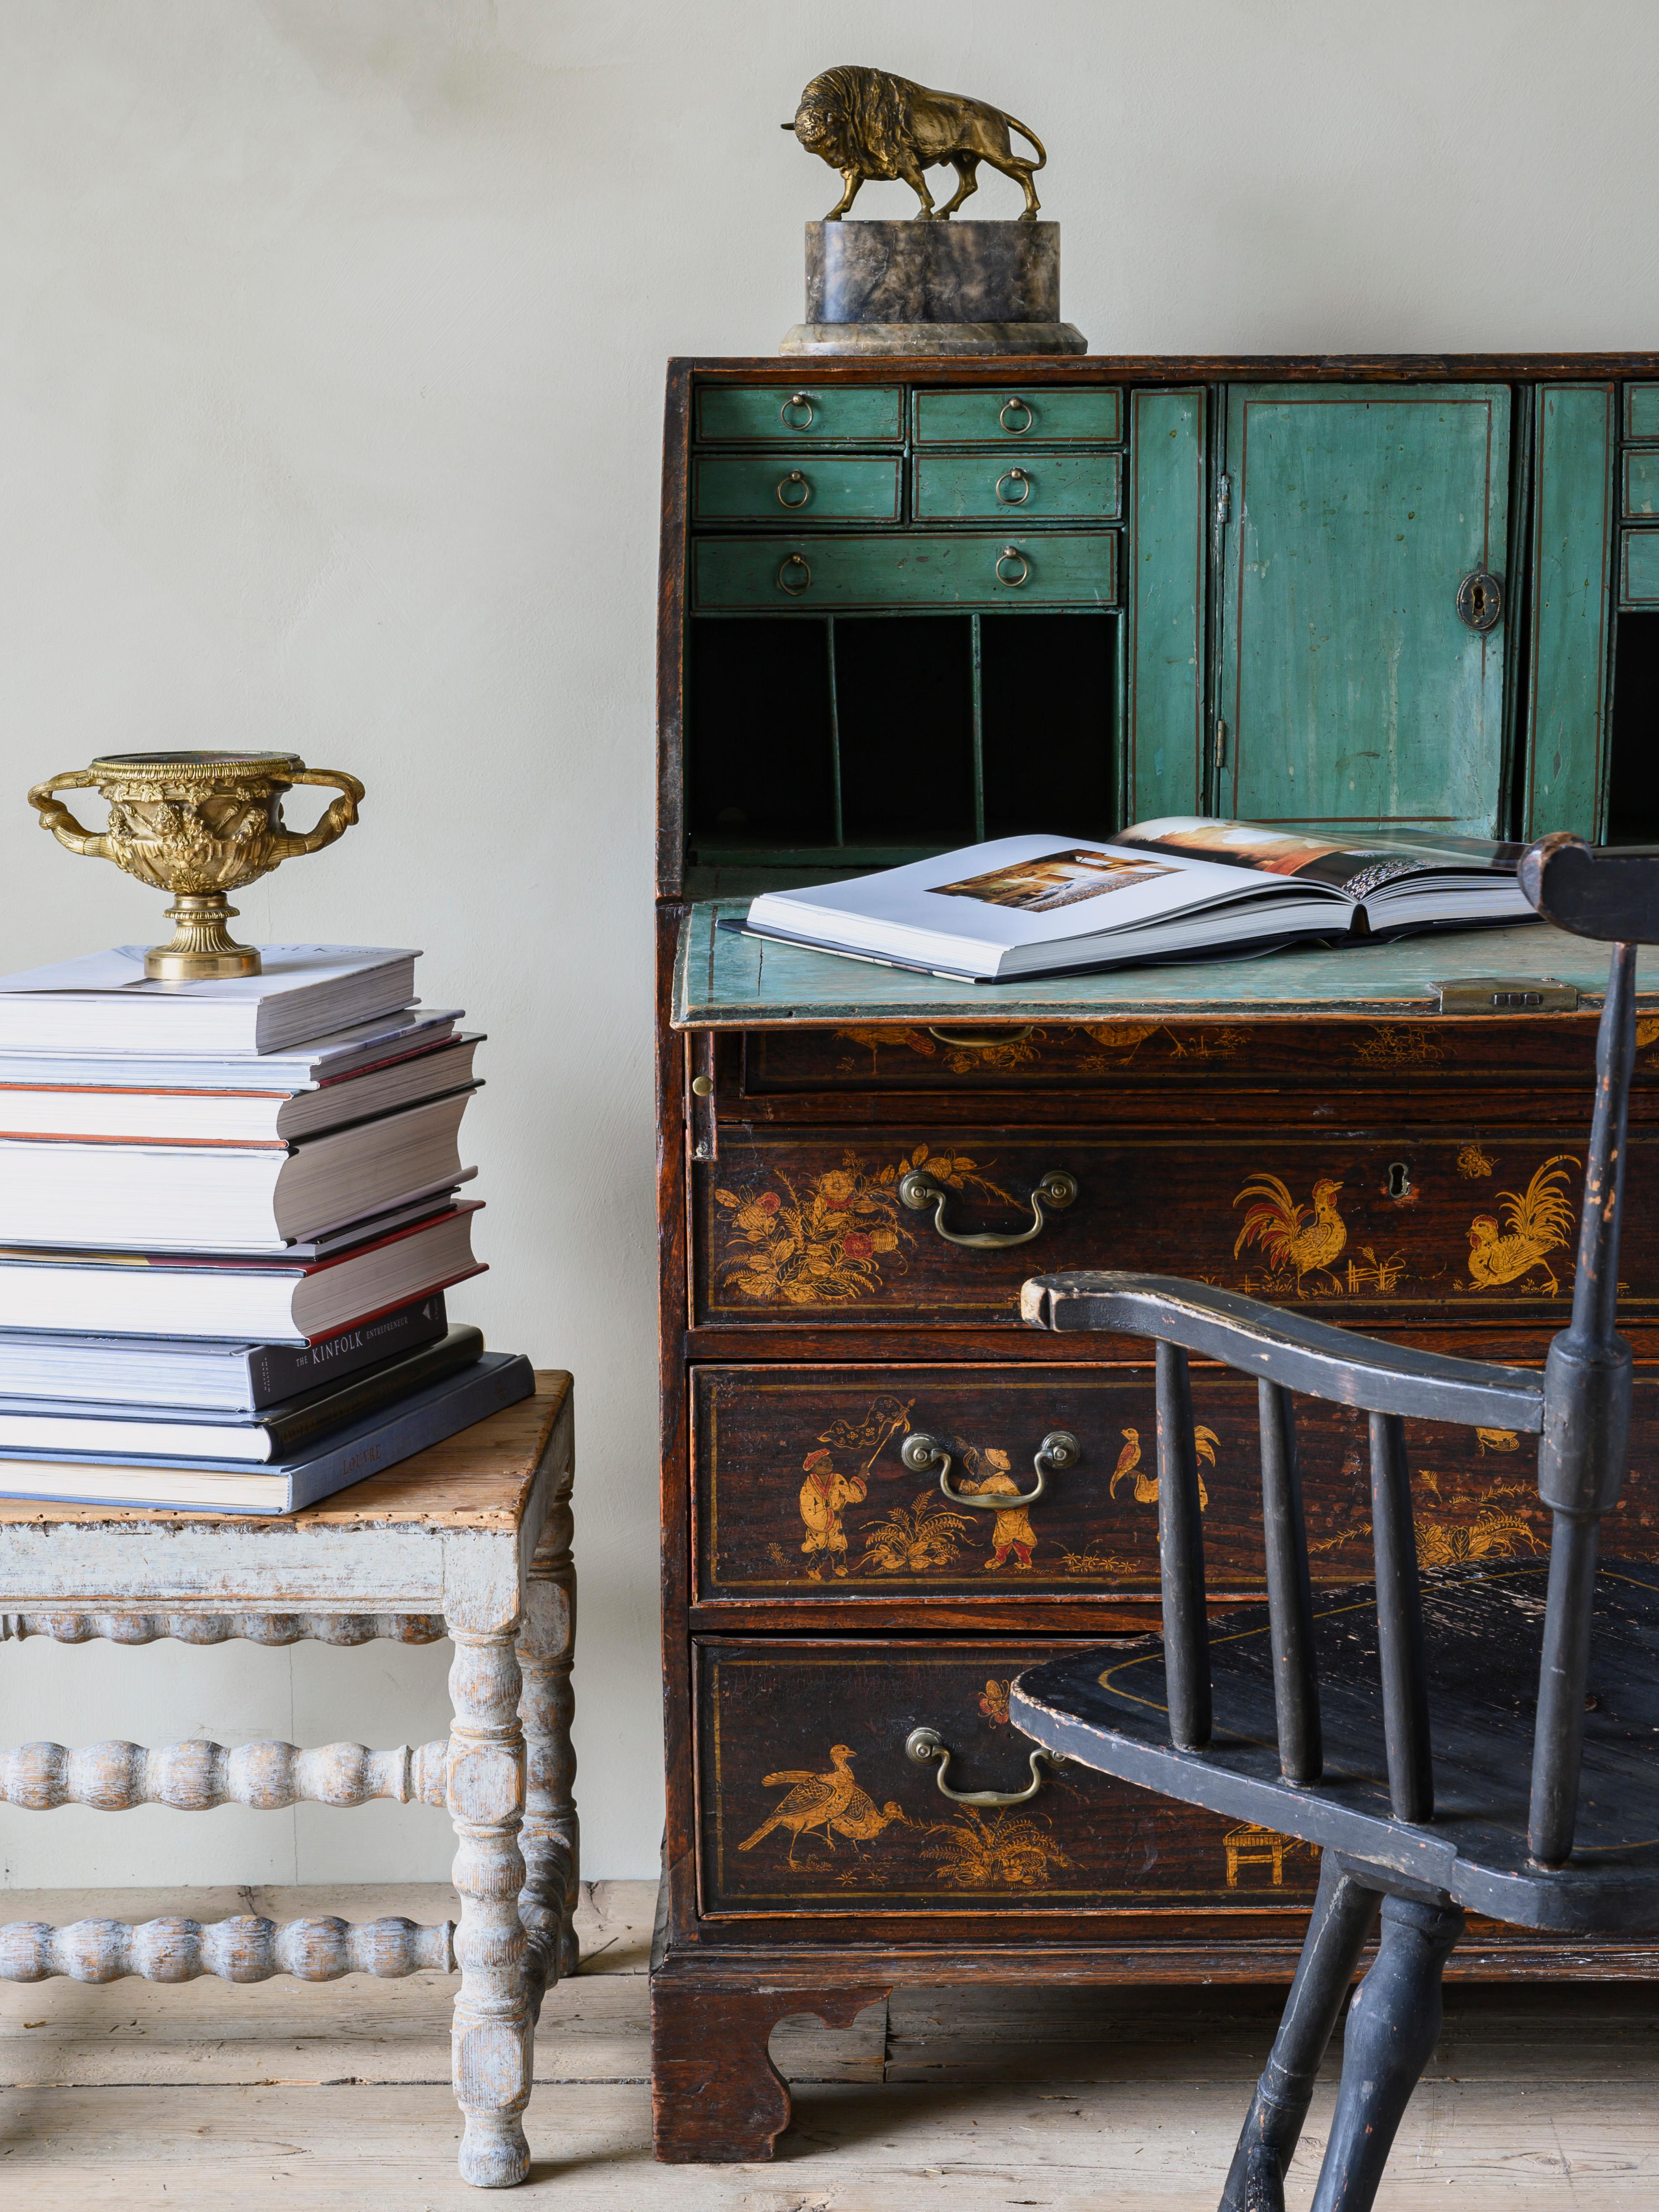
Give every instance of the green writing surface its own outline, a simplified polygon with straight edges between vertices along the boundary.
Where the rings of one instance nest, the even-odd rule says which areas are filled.
[[[1504,386],[1232,386],[1224,439],[1229,501],[1219,616],[1222,651],[1216,791],[1218,811],[1248,818],[1322,820],[1341,825],[1412,821],[1472,835],[1496,833],[1504,783],[1504,659],[1510,613],[1483,635],[1468,627],[1456,611],[1460,583],[1475,570],[1505,571],[1510,395]]]

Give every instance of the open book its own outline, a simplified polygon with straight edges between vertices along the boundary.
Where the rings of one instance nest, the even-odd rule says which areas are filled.
[[[1132,826],[1110,842],[1032,835],[1003,838],[853,880],[757,896],[738,930],[925,972],[985,981],[1268,949],[1296,940],[1342,939],[1534,919],[1515,872],[1524,848],[1417,831],[1347,838],[1325,832],[1200,817],[1168,817]]]

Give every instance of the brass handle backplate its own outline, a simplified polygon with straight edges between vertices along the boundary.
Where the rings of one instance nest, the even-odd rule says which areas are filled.
[[[953,1456],[943,1441],[926,1433],[912,1432],[901,1449],[901,1461],[912,1473],[927,1474],[939,1467],[939,1486],[945,1497],[955,1504],[983,1511],[1003,1512],[1036,1504],[1045,1496],[1047,1475],[1076,1465],[1082,1456],[1079,1439],[1070,1431],[1052,1431],[1044,1436],[1033,1458],[1037,1480],[1028,1492],[991,1492],[988,1495],[960,1491],[951,1484]]]
[[[999,414],[1000,425],[1007,434],[1023,435],[1029,432],[1035,419],[1034,411],[1027,402],[1017,396],[1010,396],[1003,404]],[[1011,422],[1009,418],[1010,410],[1020,410],[1024,415],[1024,422],[1017,423]]]
[[[811,397],[805,392],[796,392],[787,398],[780,410],[780,418],[785,426],[798,431],[804,431],[811,428],[815,419],[815,411]],[[791,410],[805,410],[804,420],[798,420],[792,415]]]
[[[1045,1226],[1045,1208],[1059,1212],[1069,1207],[1079,1195],[1077,1180],[1065,1170],[1048,1170],[1030,1194],[1031,1225],[1018,1231],[959,1233],[949,1230],[944,1221],[945,1209],[951,1194],[923,1169],[912,1169],[899,1179],[896,1194],[906,1206],[917,1212],[933,1207],[933,1227],[945,1240],[956,1245],[973,1249],[1004,1249],[1020,1245],[1034,1239]]]
[[[1471,571],[1460,580],[1455,601],[1457,615],[1468,629],[1480,635],[1495,629],[1503,616],[1504,599],[1502,580],[1489,572],[1479,568]]]
[[[779,587],[788,596],[796,597],[803,595],[811,586],[812,579],[810,565],[799,553],[791,553],[781,564],[776,580]],[[799,571],[801,581],[787,581],[792,571]]]
[[[811,496],[811,486],[800,471],[792,471],[776,486],[776,495],[781,505],[790,510],[800,509],[809,503]],[[786,496],[790,487],[799,487],[799,496]]]
[[[994,495],[999,503],[1006,505],[1018,505],[1025,503],[1030,495],[1031,479],[1025,471],[1018,467],[1013,467],[999,477],[994,487]],[[1021,487],[1017,496],[1012,494],[1005,495],[1002,489],[1003,484],[1012,483]]]
[[[948,1787],[948,1770],[952,1753],[936,1729],[921,1725],[911,1730],[905,1741],[906,1755],[917,1764],[937,1766],[936,1781],[940,1793],[955,1803],[986,1808],[1003,1808],[1024,1803],[1035,1797],[1043,1784],[1042,1761],[1055,1767],[1066,1763],[1062,1755],[1038,1748],[1030,1753],[1030,1783],[1024,1790],[1013,1792],[982,1791],[959,1791]]]
[[[1035,1024],[1027,1024],[1013,1027],[976,1031],[952,1031],[929,1025],[927,1035],[950,1048],[971,1050],[991,1050],[1021,1041],[1032,1034]]]
[[[1011,544],[1003,549],[995,563],[995,573],[998,581],[1011,588],[1017,588],[1028,580],[1030,573],[1030,560],[1019,547]],[[1017,560],[1020,564],[1020,573],[1017,575],[1004,574],[1005,563]]]

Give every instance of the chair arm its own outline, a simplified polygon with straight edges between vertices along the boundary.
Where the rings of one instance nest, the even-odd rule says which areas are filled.
[[[1027,1323],[1060,1332],[1108,1331],[1163,1340],[1306,1395],[1372,1411],[1462,1425],[1539,1432],[1543,1424],[1544,1382],[1541,1373],[1397,1346],[1222,1289],[1172,1277],[1113,1271],[1065,1273],[1029,1279],[1022,1289],[1022,1316]]]

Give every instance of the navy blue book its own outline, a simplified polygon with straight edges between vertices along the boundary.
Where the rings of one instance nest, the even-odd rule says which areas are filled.
[[[413,1393],[392,1411],[368,1417],[293,1459],[255,1467],[236,1462],[151,1458],[110,1462],[88,1455],[0,1452],[0,1497],[126,1507],[274,1516],[294,1513],[383,1471],[534,1393],[534,1370],[523,1355],[485,1353],[464,1371]]]

